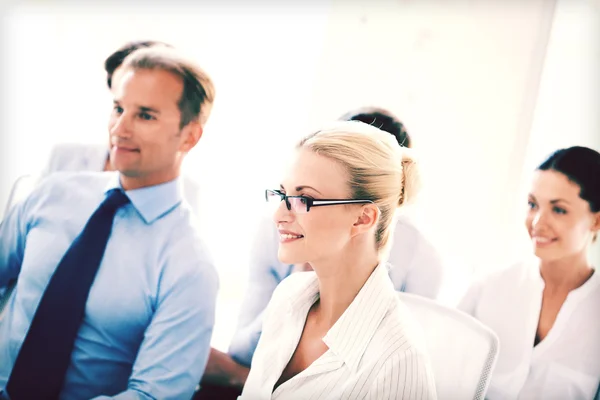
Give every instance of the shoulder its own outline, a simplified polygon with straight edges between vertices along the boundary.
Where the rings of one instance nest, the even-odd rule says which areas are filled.
[[[277,287],[275,291],[280,296],[284,296],[292,298],[314,286],[314,284],[318,284],[318,280],[314,271],[305,271],[293,273],[286,277]]]
[[[527,293],[531,288],[531,283],[534,279],[536,265],[534,260],[525,260],[513,264],[508,267],[477,277],[471,283],[468,289],[459,302],[458,309],[472,315],[477,315],[480,304],[486,304],[490,301],[495,304],[499,298],[502,298],[509,290],[514,293],[514,289],[521,288]]]
[[[426,349],[419,323],[412,314],[410,309],[397,296],[393,296],[390,301],[386,311],[380,323],[371,339],[367,350],[369,355],[368,359],[385,359],[391,356],[402,357],[407,354],[424,351]]]
[[[400,354],[424,353],[426,350],[426,344],[424,341],[424,335],[421,326],[408,306],[397,296],[395,296],[387,316],[386,315],[387,324],[398,336],[402,336],[406,343],[406,347],[398,349]]]
[[[394,365],[396,369],[398,365],[409,365],[412,367],[419,365],[425,369],[429,367],[429,358],[425,336],[421,326],[406,304],[405,305],[397,296],[390,306],[388,311],[372,340],[368,350],[370,359],[374,358],[378,360],[378,374],[391,370],[385,366]]]
[[[52,149],[52,153],[57,155],[64,154],[73,152],[82,153],[100,151],[107,152],[107,146],[98,144],[74,143],[61,143],[56,145]]]
[[[47,170],[47,172],[56,172],[64,170],[74,170],[85,169],[91,157],[92,158],[105,157],[108,151],[106,145],[93,144],[71,143],[64,143],[56,145],[52,149],[50,155]]]
[[[273,293],[270,303],[275,307],[287,305],[289,300],[294,299],[304,298],[308,292],[318,292],[318,281],[314,271],[307,271],[305,272],[299,272],[293,273],[284,279],[277,286]]]
[[[179,256],[181,259],[186,257],[192,260],[200,260],[212,264],[212,258],[205,239],[199,220],[190,207],[180,205],[170,212],[175,214],[169,224],[169,229],[165,232],[163,226],[156,225],[166,236],[165,244],[169,254]]]
[[[535,271],[536,266],[534,260],[524,260],[514,263],[509,266],[490,273],[475,279],[473,286],[478,286],[482,288],[489,288],[494,287],[500,290],[502,290],[508,286],[516,286],[525,280],[527,280],[532,276]]]
[[[394,246],[401,244],[407,244],[415,248],[415,250],[422,249],[431,252],[436,253],[435,247],[429,238],[421,228],[417,225],[413,219],[405,215],[397,216],[394,235]]]
[[[103,193],[112,176],[112,173],[85,171],[87,172],[60,171],[44,177],[38,182],[31,195],[40,198],[59,198],[66,201],[75,200],[81,197],[97,196]]]
[[[422,287],[433,287],[441,278],[443,267],[442,258],[434,245],[427,236],[411,219],[406,216],[399,216],[396,221],[392,245],[390,249],[388,260],[395,267],[391,270],[390,275],[397,288],[402,288],[405,284],[406,274],[413,271],[416,275],[411,276],[421,276]]]
[[[179,218],[176,224],[171,226],[163,243],[162,255],[162,276],[172,276],[171,284],[181,284],[188,285],[193,282],[201,284],[203,288],[211,288],[216,289],[219,285],[219,276],[211,253],[197,225],[194,217],[184,212]]]

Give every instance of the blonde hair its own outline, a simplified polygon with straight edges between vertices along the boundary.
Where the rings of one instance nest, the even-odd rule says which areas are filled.
[[[185,57],[172,48],[164,46],[154,46],[136,50],[126,57],[122,65],[123,70],[129,69],[138,70],[142,69],[167,71],[179,77],[183,83],[183,90],[178,105],[181,115],[180,129],[193,121],[197,121],[204,126],[211,112],[215,96],[215,90],[214,85],[209,75],[191,60]]]
[[[350,121],[336,123],[332,127],[320,130],[301,140],[297,145],[298,149],[307,149],[337,162],[348,172],[352,199],[372,200],[380,210],[375,236],[377,249],[380,253],[386,251],[392,231],[392,224],[396,210],[411,201],[419,191],[420,179],[417,166],[412,154],[411,149],[400,147],[392,135],[377,128],[361,122]]]

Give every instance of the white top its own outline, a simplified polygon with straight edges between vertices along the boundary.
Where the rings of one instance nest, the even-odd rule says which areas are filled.
[[[258,228],[253,240],[249,270],[249,280],[239,314],[238,325],[230,343],[229,354],[239,363],[249,367],[261,333],[263,313],[278,284],[293,272],[295,266],[283,263],[278,259],[279,237],[276,225],[270,216],[264,215],[260,219]],[[403,214],[397,218],[389,256],[387,262],[392,265],[389,274],[395,289],[435,299],[440,289],[444,273],[441,258],[435,248],[427,238],[416,226],[407,215]]]
[[[397,217],[388,260],[392,267],[389,273],[396,290],[420,295],[429,298],[436,299],[443,281],[444,271],[442,260],[436,248],[429,239],[407,214],[402,214]]]
[[[508,399],[558,399],[562,400],[593,399],[600,381],[600,273],[596,271],[584,285],[570,292],[561,309],[552,328],[544,339],[534,348],[534,342],[540,315],[544,282],[539,273],[539,261],[535,260],[520,263],[508,269],[500,271],[473,285],[459,305],[460,309],[472,315],[494,330],[500,338],[500,352],[487,396],[489,400]]]
[[[61,171],[103,171],[108,155],[108,149],[106,145],[96,144],[70,143],[64,143],[54,147],[51,152],[48,163],[42,175],[45,176],[51,173]],[[199,187],[197,183],[188,176],[183,175],[182,179],[184,198],[198,217],[200,215],[199,194]]]
[[[315,272],[301,272],[293,274],[282,282],[275,291],[267,309],[262,333],[241,398],[249,400],[274,399],[436,399],[435,385],[419,326],[408,309],[397,297],[387,272],[386,266],[382,264],[377,267],[348,308],[322,339],[329,349],[306,369],[282,384],[273,391],[274,387],[297,347],[310,308],[319,297],[319,283]]]

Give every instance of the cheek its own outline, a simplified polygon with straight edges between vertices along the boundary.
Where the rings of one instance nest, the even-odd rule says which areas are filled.
[[[558,228],[565,237],[566,241],[577,243],[582,241],[588,235],[590,231],[589,227],[586,223],[576,219],[565,219],[557,224]]]
[[[177,142],[177,138],[175,134],[167,134],[165,128],[159,124],[148,124],[147,126],[141,125],[135,132],[135,142],[147,152],[151,152],[156,155],[169,152],[173,146],[173,142]]]
[[[525,225],[528,231],[531,233],[534,216],[532,212],[528,212],[525,218]]]
[[[111,114],[108,121],[108,127],[109,135],[113,128],[116,122],[116,116],[113,116],[115,115],[111,113]]]
[[[335,213],[329,213],[321,212],[318,214],[313,215],[311,219],[304,222],[298,221],[301,225],[309,239],[307,243],[310,247],[319,248],[327,247],[330,248],[337,248],[348,240],[348,234],[349,230],[343,218]]]

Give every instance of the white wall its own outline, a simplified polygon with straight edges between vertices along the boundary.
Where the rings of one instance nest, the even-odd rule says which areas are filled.
[[[524,197],[533,170],[552,152],[557,149],[576,145],[587,146],[600,152],[600,2],[592,0],[558,0],[542,76],[540,90],[527,150],[521,192]],[[600,242],[592,250],[592,263],[600,267]]]
[[[522,223],[515,195],[519,187],[528,138],[553,12],[554,1],[534,0],[523,2],[477,1],[355,1],[349,4],[342,0],[333,2],[333,11],[313,93],[311,120],[315,122],[336,116],[353,107],[372,104],[389,108],[404,120],[422,156],[422,168],[426,176],[422,210],[425,224],[449,263],[450,297],[458,295],[464,274],[487,271],[506,266],[519,256]]]

